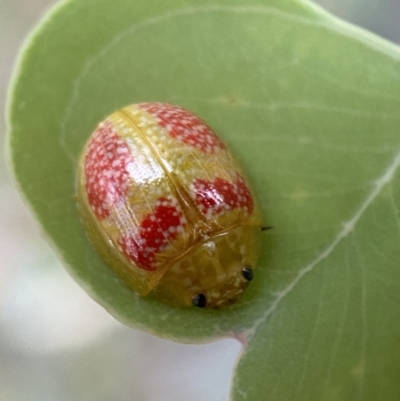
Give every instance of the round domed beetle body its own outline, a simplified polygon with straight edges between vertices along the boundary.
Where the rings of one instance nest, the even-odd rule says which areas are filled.
[[[192,306],[211,308],[226,306],[237,301],[253,277],[253,271],[259,255],[259,236],[263,225],[259,210],[240,166],[224,144],[207,125],[191,112],[173,105],[161,103],[142,103],[128,106],[112,114],[101,123],[88,140],[80,157],[78,168],[77,195],[79,210],[89,238],[102,258],[131,289],[143,297],[152,293],[161,300],[175,306]]]

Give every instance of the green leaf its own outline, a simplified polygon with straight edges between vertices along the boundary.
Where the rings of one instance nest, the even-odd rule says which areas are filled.
[[[25,47],[15,76],[9,106],[10,143],[12,162],[19,185],[46,232],[75,277],[111,313],[126,324],[173,340],[199,342],[232,336],[242,340],[245,349],[237,367],[232,396],[234,400],[398,400],[400,396],[400,183],[398,169],[400,162],[400,49],[370,34],[339,21],[304,0],[261,0],[251,6],[247,0],[152,0],[71,0],[56,8],[35,31]],[[263,254],[253,283],[241,302],[229,309],[212,311],[174,309],[151,298],[139,298],[127,289],[98,258],[85,237],[74,202],[76,159],[86,139],[99,121],[112,111],[127,104],[155,100],[176,103],[194,111],[215,128],[244,163],[256,189],[267,222],[276,228],[265,234]]]

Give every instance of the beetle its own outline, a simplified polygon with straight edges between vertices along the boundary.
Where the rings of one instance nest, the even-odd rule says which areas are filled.
[[[224,143],[207,124],[194,114],[178,106],[156,102],[129,105],[113,113],[100,123],[88,140],[79,159],[77,173],[77,198],[79,211],[88,236],[94,247],[103,259],[128,287],[142,297],[151,293],[161,300],[171,305],[181,307],[194,305],[200,308],[216,308],[229,305],[237,301],[253,278],[253,272],[260,253],[260,231],[265,229],[257,203],[240,165]]]

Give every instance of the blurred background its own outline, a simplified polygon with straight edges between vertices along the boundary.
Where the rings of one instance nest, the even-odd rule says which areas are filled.
[[[227,401],[233,368],[241,348],[238,342],[229,340],[207,345],[184,345],[161,340],[122,326],[93,301],[86,294],[69,276],[41,237],[40,229],[23,205],[14,188],[6,167],[3,151],[0,158],[0,401],[95,401],[151,401]],[[51,0],[0,0],[0,148],[4,149],[5,131],[4,111],[7,91],[15,60],[25,37],[47,9],[59,1]],[[400,4],[399,0],[320,0],[316,2],[334,14],[368,29],[396,43],[400,43]]]

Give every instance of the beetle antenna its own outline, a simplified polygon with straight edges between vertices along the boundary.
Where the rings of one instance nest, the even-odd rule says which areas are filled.
[[[271,226],[262,226],[261,229],[261,231],[264,231],[269,230],[275,227]]]

